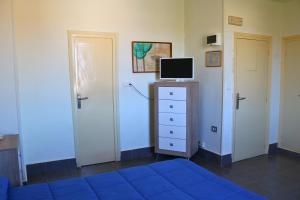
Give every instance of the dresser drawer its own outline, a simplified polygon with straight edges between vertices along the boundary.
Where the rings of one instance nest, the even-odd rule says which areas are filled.
[[[167,150],[181,152],[186,152],[186,140],[174,139],[159,137],[159,149],[163,150]]]
[[[162,125],[181,126],[186,126],[186,114],[182,114],[166,113],[159,113],[159,121],[158,123]]]
[[[180,100],[186,100],[186,88],[184,87],[159,87],[158,90],[158,98],[161,99]]]
[[[185,141],[186,137],[186,127],[182,127],[170,126],[159,125],[159,137],[166,137],[171,138],[184,139]]]
[[[186,112],[186,101],[180,101],[164,100],[159,100],[159,112],[163,112],[176,113],[181,113],[185,114]]]

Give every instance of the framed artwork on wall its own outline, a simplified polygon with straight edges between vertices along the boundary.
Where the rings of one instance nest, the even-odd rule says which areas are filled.
[[[171,58],[172,56],[172,43],[168,42],[155,42],[137,41],[133,41],[132,44],[132,69],[133,73],[150,73],[159,72],[159,66],[160,58]]]
[[[207,51],[206,54],[205,58],[206,62],[204,63],[206,63],[206,67],[221,67],[222,65],[222,51]]]

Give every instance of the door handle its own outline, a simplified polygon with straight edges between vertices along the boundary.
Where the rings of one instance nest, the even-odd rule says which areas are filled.
[[[239,107],[240,101],[245,100],[246,100],[246,97],[240,97],[240,95],[238,92],[236,95],[236,110],[239,110]]]
[[[81,101],[86,100],[89,98],[87,97],[81,97],[81,95],[77,95],[77,108],[80,109],[81,109]]]

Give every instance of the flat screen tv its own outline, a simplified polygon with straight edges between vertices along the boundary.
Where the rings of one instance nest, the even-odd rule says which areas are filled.
[[[185,80],[189,80],[194,79],[194,59],[192,58],[161,58],[160,61],[160,79],[166,79]]]

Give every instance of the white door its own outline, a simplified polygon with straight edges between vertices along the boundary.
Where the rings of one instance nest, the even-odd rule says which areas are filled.
[[[236,40],[236,110],[234,142],[233,161],[237,161],[261,155],[265,153],[266,122],[267,114],[266,115],[267,107],[267,73],[269,58],[269,46],[268,41],[262,41],[251,39],[243,39],[241,38]]]
[[[280,147],[289,150],[300,153],[300,35],[298,39],[286,41],[284,60],[285,60],[284,65],[284,83],[282,92],[283,98],[283,110],[282,114],[283,124],[280,141]]]
[[[93,34],[71,35],[71,39],[72,65],[72,71],[74,91],[74,104],[73,108],[74,116],[74,121],[76,133],[76,158],[78,166],[88,165],[116,160],[115,145],[114,106],[114,69],[114,41],[112,37],[108,37]]]

